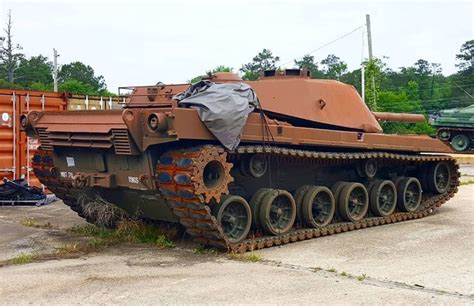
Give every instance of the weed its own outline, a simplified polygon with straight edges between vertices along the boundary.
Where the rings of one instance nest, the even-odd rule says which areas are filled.
[[[193,253],[196,254],[217,254],[217,250],[215,249],[210,248],[200,244],[200,245],[193,249]]]
[[[244,256],[247,261],[254,262],[258,262],[262,260],[264,258],[260,255],[252,252],[248,254],[245,254]]]
[[[74,244],[66,244],[57,248],[56,250],[56,254],[59,256],[66,256],[81,253],[87,250],[88,249],[86,245],[76,243]]]
[[[29,263],[33,261],[33,255],[29,254],[22,253],[8,260],[8,264],[15,265],[17,265]]]
[[[207,253],[207,248],[206,248],[202,245],[198,245],[197,247],[193,249],[193,253],[196,254],[203,254]]]
[[[166,249],[174,248],[175,246],[175,244],[173,242],[163,235],[161,235],[157,238],[156,243],[160,248],[168,248]]]
[[[343,272],[340,273],[341,276],[348,276],[348,274],[347,273],[343,271]]]
[[[361,274],[363,275],[359,275],[357,278],[358,281],[362,281],[367,278],[366,274]]]
[[[230,259],[242,261],[257,262],[263,260],[263,257],[260,255],[253,252],[241,254],[243,253],[240,253],[232,252],[228,254],[228,256]]]
[[[337,273],[337,270],[335,268],[331,268],[326,270],[328,272]]]
[[[470,180],[466,181],[460,182],[461,187],[463,185],[467,185],[474,184],[474,180]]]
[[[36,222],[34,219],[35,218],[25,218],[20,221],[20,224],[27,227],[41,228],[48,229],[52,228],[52,224],[49,222],[41,224]]]
[[[69,229],[70,232],[84,236],[94,237],[95,239],[90,243],[95,246],[106,246],[110,244],[125,242],[138,243],[155,244],[161,248],[171,248],[175,247],[174,243],[165,235],[162,233],[161,229],[152,225],[137,221],[129,220],[119,222],[116,229],[110,229],[93,225],[88,225],[76,226]]]

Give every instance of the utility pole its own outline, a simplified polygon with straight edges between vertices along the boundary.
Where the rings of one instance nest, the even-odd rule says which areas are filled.
[[[366,22],[367,32],[368,44],[369,60],[372,60],[373,57],[372,48],[371,29],[370,19],[370,15],[368,14],[366,14]]]
[[[367,32],[368,46],[369,58],[369,62],[371,62],[373,58],[372,43],[371,30],[370,15],[368,14],[366,14],[366,22]],[[372,79],[373,97],[373,101],[372,108],[375,108],[372,110],[376,110],[376,92],[375,79],[374,75],[372,75]]]
[[[59,56],[56,49],[54,47],[53,50],[54,53],[53,58],[53,76],[54,92],[58,92],[58,66],[57,59]]]

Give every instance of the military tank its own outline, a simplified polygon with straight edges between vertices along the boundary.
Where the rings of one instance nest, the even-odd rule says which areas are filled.
[[[466,107],[450,109],[441,111],[433,117],[431,124],[437,128],[437,137],[441,140],[449,144],[456,152],[472,153],[474,146],[474,104]]]
[[[456,194],[459,181],[458,166],[453,158],[443,153],[452,151],[445,143],[427,136],[385,135],[378,121],[420,122],[424,116],[408,114],[372,113],[361,99],[354,87],[334,80],[314,80],[306,70],[288,69],[283,71],[267,71],[256,81],[243,81],[234,73],[218,73],[197,84],[178,84],[134,87],[122,110],[58,112],[30,112],[21,117],[21,124],[30,136],[39,138],[41,146],[33,160],[34,172],[44,184],[76,212],[90,222],[98,223],[98,216],[88,207],[114,206],[136,218],[161,222],[179,223],[196,242],[230,251],[242,252],[375,226],[425,217]]]

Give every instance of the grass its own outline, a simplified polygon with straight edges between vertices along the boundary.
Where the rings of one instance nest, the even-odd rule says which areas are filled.
[[[362,281],[367,278],[366,274],[361,274],[363,275],[359,275],[357,278],[358,281]]]
[[[193,249],[193,253],[196,254],[217,254],[217,250],[212,248],[207,247],[203,245],[199,245],[199,246]]]
[[[44,223],[38,223],[33,219],[35,218],[27,218],[20,220],[20,224],[27,227],[41,228],[45,229],[49,229],[53,227],[51,223],[50,222]]]
[[[238,253],[232,252],[228,254],[228,257],[233,260],[245,261],[250,262],[258,262],[263,260],[263,258],[262,256],[258,254],[253,252],[247,253]]]
[[[337,273],[337,270],[335,268],[331,268],[326,270],[328,272]]]
[[[93,238],[89,241],[66,244],[56,248],[56,252],[51,254],[42,254],[34,255],[21,253],[20,255],[5,261],[0,262],[0,267],[7,265],[15,265],[29,263],[34,261],[76,257],[77,256],[95,251],[101,248],[120,243],[137,243],[150,244],[162,249],[168,249],[176,247],[173,241],[168,238],[168,234],[176,233],[168,228],[163,231],[159,228],[142,222],[126,220],[119,223],[116,229],[110,229],[89,224],[77,226],[68,229],[67,231],[75,235]],[[32,218],[28,218],[21,221],[20,223],[28,227],[47,228],[52,228],[51,223],[41,224],[36,223]]]
[[[8,264],[12,265],[16,265],[25,264],[29,263],[33,261],[33,255],[29,254],[22,253],[8,260]]]
[[[474,184],[474,180],[470,180],[466,181],[460,182],[461,187],[463,185],[467,185]]]
[[[116,229],[110,229],[93,225],[88,225],[76,226],[67,230],[70,232],[78,235],[92,237],[96,238],[91,242],[93,246],[104,246],[114,244],[127,242],[134,243],[140,243],[156,245],[157,247],[169,249],[175,247],[175,244],[160,229],[152,225],[136,221],[121,221],[118,225]]]

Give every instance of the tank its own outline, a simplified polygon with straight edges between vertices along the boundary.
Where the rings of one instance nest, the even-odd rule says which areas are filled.
[[[450,145],[456,152],[469,153],[473,153],[474,131],[474,104],[466,107],[450,109],[441,111],[431,119],[431,124],[437,128],[437,137],[441,140]]]
[[[409,122],[424,120],[423,116],[406,114],[372,113],[361,99],[354,87],[334,80],[314,80],[303,70],[290,69],[283,71],[267,71],[256,81],[242,81],[237,75],[226,73],[213,75],[198,84],[178,84],[134,87],[122,110],[46,112],[32,111],[21,117],[21,125],[31,137],[38,137],[42,146],[33,159],[34,171],[41,181],[78,214],[93,223],[112,226],[124,215],[149,221],[180,224],[194,241],[204,245],[237,252],[249,251],[358,229],[425,217],[455,194],[459,181],[458,167],[454,159],[445,153],[451,152],[451,148],[440,140],[418,135],[407,136],[384,134],[378,121],[394,120]]]

